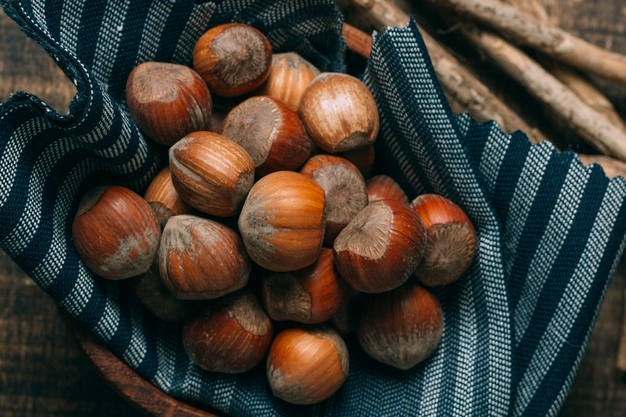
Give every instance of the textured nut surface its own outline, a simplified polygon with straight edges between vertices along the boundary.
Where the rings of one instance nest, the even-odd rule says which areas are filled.
[[[128,188],[117,186],[91,188],[81,197],[78,210],[72,224],[72,235],[75,247],[88,268],[100,276],[109,279],[120,279],[129,278],[147,272],[155,259],[159,244],[161,231],[157,218],[148,204],[143,198]]]
[[[319,147],[330,153],[348,151],[371,144],[375,141],[379,128],[379,115],[376,103],[371,93],[359,79],[350,75],[338,73],[320,73],[310,84],[303,95],[299,110],[301,118],[310,137]]]
[[[152,139],[162,144],[171,145],[190,132],[208,129],[212,107],[212,97],[205,83],[197,73],[187,66],[172,63],[152,62],[144,62],[133,69],[127,81],[126,88],[126,98],[130,114],[137,125],[143,131]]]
[[[324,191],[311,179],[299,173],[288,171],[280,171],[265,176],[254,184],[245,202],[238,220],[238,226],[247,250],[251,258],[262,267],[272,271],[291,271],[311,265],[319,255],[323,239],[324,225]]]
[[[222,135],[212,132],[201,131],[187,135],[169,149],[169,160],[173,184],[181,199],[193,207],[205,213],[222,217],[234,215],[242,205],[254,181],[254,164],[249,154],[240,146]]]
[[[169,166],[165,166],[154,178],[144,193],[144,198],[152,208],[159,221],[162,230],[170,217],[175,215],[188,214],[192,213],[192,208],[183,201],[179,196],[173,184],[170,171]]]
[[[228,23],[211,28],[200,37],[194,46],[193,55],[193,67],[205,81],[209,87],[210,91],[219,96],[228,97],[233,97],[241,95],[256,89],[267,79],[271,66],[272,51],[270,43],[261,32],[249,25],[238,23]]]
[[[308,176],[321,186],[325,193],[325,213],[326,223],[324,241],[324,245],[331,246],[339,233],[368,203],[365,181],[359,170],[351,163],[343,158],[332,155],[320,154],[310,158],[301,169],[301,173]]]
[[[366,189],[369,203],[384,199],[390,199],[398,201],[405,204],[409,204],[409,200],[407,195],[397,182],[387,175],[382,174],[369,178],[366,182]]]
[[[411,368],[424,360],[432,354],[440,343],[443,331],[443,313],[439,302],[434,295],[424,288],[416,285],[406,285],[384,293],[364,296],[361,302],[357,335],[360,344],[370,357],[399,369],[405,370]]]
[[[368,293],[377,293],[390,290],[404,283],[414,271],[423,256],[426,244],[426,233],[423,223],[415,211],[405,204],[392,200],[382,200],[370,204],[361,211],[355,217],[338,235],[333,246],[335,262],[342,277],[356,290]]]
[[[240,373],[250,370],[262,361],[271,343],[273,334],[273,324],[262,308],[253,293],[246,291],[242,291],[211,302],[202,313],[186,322],[183,331],[183,344],[187,353],[192,361],[202,368],[209,371],[227,373]]]
[[[320,72],[315,66],[295,52],[273,54],[271,69],[267,79],[257,92],[260,95],[266,95],[280,100],[286,103],[289,108],[296,112],[298,111],[302,96],[310,83]]]
[[[186,300],[181,300],[174,297],[163,283],[160,275],[157,257],[149,271],[134,278],[132,282],[132,289],[140,302],[151,314],[160,319],[167,322],[179,322],[183,320],[191,314],[194,302]]]
[[[251,97],[233,108],[224,121],[223,135],[240,145],[250,154],[256,167],[255,174],[258,179],[272,172],[284,170],[296,170],[309,158],[311,151],[311,142],[297,113],[278,100],[265,96]]]
[[[415,272],[415,276],[425,285],[432,286],[448,285],[458,280],[469,268],[475,256],[477,245],[477,238],[475,229],[464,211],[457,205],[450,200],[442,196],[434,194],[425,194],[417,197],[411,202],[411,206],[423,220],[428,234],[428,244],[422,261]]]
[[[159,268],[163,282],[170,292],[180,299],[213,299],[243,288],[248,281],[251,268],[251,263],[239,236],[235,231],[218,222],[191,215],[171,216],[163,231],[159,253]]]
[[[269,350],[267,365],[267,375],[273,394],[277,397],[294,404],[313,404],[321,401],[329,397],[337,391],[345,381],[348,375],[349,359],[348,349],[344,341],[335,330],[327,326],[305,328],[291,328],[284,330],[277,335]]]
[[[263,277],[261,292],[263,304],[268,314],[273,320],[280,321],[289,320],[309,324],[317,324],[328,320],[338,312],[347,302],[351,289],[339,275],[334,265],[332,250],[323,247],[319,257],[313,265],[296,271],[268,273]]]

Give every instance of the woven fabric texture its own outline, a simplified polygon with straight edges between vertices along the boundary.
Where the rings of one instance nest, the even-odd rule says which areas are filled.
[[[181,344],[181,325],[159,322],[139,306],[121,284],[96,277],[80,262],[71,242],[71,226],[79,195],[92,184],[123,184],[141,193],[165,162],[163,149],[145,140],[126,112],[124,89],[127,76],[140,61],[155,60],[190,64],[194,42],[207,28],[229,21],[250,23],[268,36],[275,52],[297,51],[324,71],[346,71],[345,44],[341,36],[341,17],[330,0],[236,0],[217,2],[122,0],[0,0],[6,13],[53,56],[79,90],[67,115],[60,115],[32,95],[19,92],[0,105],[0,246],[66,311],[147,380],[177,398],[203,403],[234,416],[329,415],[337,416],[556,415],[574,377],[612,272],[623,250],[626,227],[626,180],[608,180],[599,166],[584,167],[573,153],[558,154],[548,142],[532,146],[523,133],[505,134],[496,123],[479,124],[466,115],[454,116],[448,108],[420,34],[413,22],[405,29],[390,29],[375,35],[372,55],[362,76],[378,102],[382,126],[377,144],[379,166],[403,185],[411,198],[425,192],[436,192],[451,198],[465,210],[478,230],[479,245],[476,259],[466,276],[455,285],[435,290],[444,308],[445,328],[442,343],[431,358],[406,373],[370,362],[351,339],[350,378],[337,394],[316,406],[293,406],[272,397],[261,365],[245,375],[220,375],[202,371],[189,361]]]

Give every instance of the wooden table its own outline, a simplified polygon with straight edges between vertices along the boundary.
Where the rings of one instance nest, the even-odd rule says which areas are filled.
[[[31,416],[49,417],[108,416],[122,417],[136,415],[136,411],[106,385],[89,362],[83,356],[52,300],[0,250],[0,415],[4,417]],[[626,275],[626,257],[624,257],[609,289],[582,365],[561,413],[561,417],[589,416],[602,417],[626,415],[626,383],[622,375],[615,367],[623,310]],[[0,101],[6,100],[11,92],[25,90],[37,95],[60,112],[67,112],[69,102],[75,93],[75,88],[39,46],[25,37],[14,22],[0,11]],[[626,53],[626,5],[620,0],[542,0],[562,26],[581,35],[592,42]],[[617,108],[626,117],[626,92],[613,86],[603,85],[607,94],[616,101]]]

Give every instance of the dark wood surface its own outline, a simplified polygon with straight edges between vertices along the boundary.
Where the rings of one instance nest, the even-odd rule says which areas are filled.
[[[69,327],[50,298],[0,250],[0,417],[95,416],[133,416],[139,413],[105,383],[93,364],[86,359]],[[626,416],[626,380],[615,366],[624,306],[624,290],[626,282],[626,256],[611,283],[578,375],[559,415],[563,417],[595,416]],[[25,90],[37,95],[60,112],[67,112],[69,102],[75,93],[75,88],[38,45],[27,39],[10,19],[0,11],[0,101],[6,100],[13,91]],[[626,54],[626,4],[621,0],[542,0],[561,25],[595,43]],[[623,89],[603,83],[604,90],[615,102],[622,115],[626,115],[626,96]]]

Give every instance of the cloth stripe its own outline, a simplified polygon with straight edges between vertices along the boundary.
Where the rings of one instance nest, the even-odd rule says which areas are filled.
[[[191,61],[192,53],[195,42],[208,28],[208,23],[215,10],[215,6],[211,3],[204,3],[198,5],[193,8],[184,26],[185,29],[178,39],[174,53],[172,57],[173,62],[190,65]]]
[[[506,140],[506,137],[496,124],[490,124],[489,129],[485,132],[472,132],[473,137],[475,135],[483,137],[487,136],[485,143],[479,168],[482,175],[486,180],[486,190],[490,196],[494,194],[498,174],[500,170],[510,142]]]
[[[597,273],[599,265],[603,258],[603,246],[601,242],[607,242],[611,234],[611,229],[605,226],[614,222],[618,213],[615,206],[606,203],[598,212],[596,221],[591,234],[594,238],[583,253],[574,273],[574,279],[569,280],[567,288],[559,301],[556,313],[552,316],[547,330],[543,335],[520,383],[520,395],[515,403],[514,412],[521,415],[528,404],[537,393],[537,389],[550,368],[547,364],[553,363],[556,359],[560,350],[568,341],[568,335],[577,316],[570,313],[579,310],[585,300],[585,295],[589,293],[589,288],[594,281],[594,277]]]
[[[151,3],[139,46],[139,51],[137,55],[137,62],[134,62],[135,66],[137,64],[154,58],[158,50],[163,31],[166,28],[161,24],[166,18],[167,20],[175,4],[169,3],[164,4],[160,3]]]
[[[78,26],[74,23],[82,20],[82,13],[84,5],[84,1],[77,0],[73,2],[63,1],[61,9],[61,29],[59,35],[60,42],[67,50],[76,50],[78,39]]]
[[[558,209],[553,211],[545,228],[545,233],[538,245],[527,272],[527,278],[524,282],[520,299],[515,312],[515,340],[521,340],[529,325],[532,313],[550,273],[555,266],[558,256],[563,250],[563,246],[575,220],[576,215],[579,211],[586,184],[589,179],[588,173],[579,174],[575,166],[571,166],[563,185],[563,190],[568,189],[567,193],[560,193],[555,205]]]

